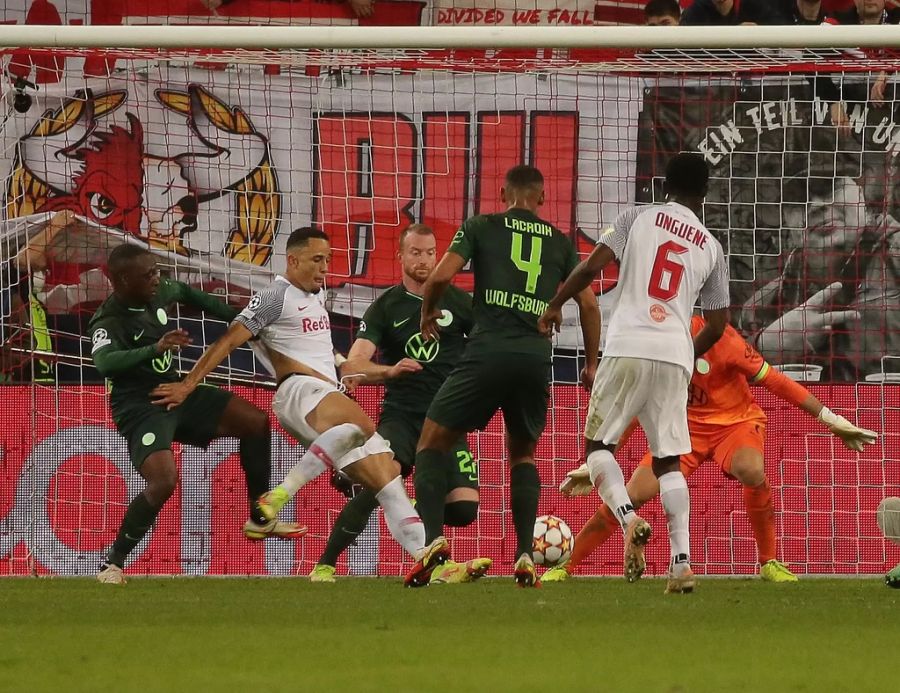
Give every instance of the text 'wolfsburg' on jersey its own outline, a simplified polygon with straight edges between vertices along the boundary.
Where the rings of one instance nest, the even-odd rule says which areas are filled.
[[[451,285],[447,289],[439,306],[441,317],[438,321],[441,330],[439,341],[424,340],[420,331],[421,297],[407,291],[403,284],[386,289],[367,309],[356,336],[371,342],[380,350],[382,363],[392,365],[404,358],[412,358],[424,368],[421,372],[387,380],[383,409],[423,418],[434,396],[444,381],[461,360],[466,347],[466,335],[471,332],[473,324],[472,298],[469,294]]]
[[[617,218],[613,228],[602,235],[598,241],[611,249],[620,263],[618,297],[609,322],[603,355],[642,358],[678,364],[692,374],[694,366],[693,344],[690,328],[693,308],[699,296],[702,310],[717,310],[729,307],[728,273],[723,249],[694,213],[684,205],[671,203],[630,208]]]
[[[324,291],[314,294],[300,289],[281,276],[277,276],[270,285],[253,296],[245,309],[234,320],[243,325],[267,347],[310,368],[336,384],[338,380],[334,364],[334,355],[329,316],[324,306]],[[275,376],[274,368],[263,350],[254,347],[254,352],[266,368]]]
[[[106,299],[93,315],[88,328],[92,343],[92,357],[99,372],[107,378],[111,406],[114,414],[123,405],[135,404],[150,405],[150,392],[159,384],[180,380],[171,349],[159,355],[155,346],[163,335],[177,327],[170,322],[167,310],[176,302],[194,306],[222,320],[231,321],[237,313],[234,308],[223,303],[213,296],[176,281],[161,278],[155,297],[144,307],[129,307],[113,295]]]
[[[537,330],[538,319],[562,283],[578,263],[575,247],[563,233],[528,210],[513,208],[503,213],[475,216],[465,221],[454,237],[448,250],[472,262],[475,279],[474,302],[475,327],[470,337],[467,355],[501,352],[535,354],[550,358],[551,342]]]

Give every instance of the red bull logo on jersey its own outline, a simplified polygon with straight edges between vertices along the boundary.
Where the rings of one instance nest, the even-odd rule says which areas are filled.
[[[327,314],[323,314],[320,318],[303,318],[301,322],[301,328],[304,333],[316,333],[330,330],[330,322]]]

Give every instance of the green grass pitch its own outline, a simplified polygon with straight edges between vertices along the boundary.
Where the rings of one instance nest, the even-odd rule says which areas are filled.
[[[404,590],[397,579],[345,579],[334,585],[311,584],[303,579],[135,579],[124,587],[101,585],[86,579],[9,579],[0,581],[0,691],[238,691],[245,692],[306,691],[696,691],[896,691],[900,680],[900,590],[891,590],[875,579],[807,579],[795,585],[773,585],[754,580],[701,579],[693,595],[663,595],[663,581],[649,578],[631,586],[620,580],[579,579],[534,590],[515,589],[510,579],[487,579],[475,584]]]

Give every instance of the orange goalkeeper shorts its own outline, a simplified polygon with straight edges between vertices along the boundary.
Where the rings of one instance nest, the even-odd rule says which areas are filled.
[[[689,426],[692,450],[689,454],[681,456],[681,470],[685,477],[689,477],[706,460],[712,459],[726,476],[730,476],[733,455],[739,448],[752,448],[763,454],[765,435],[765,424],[761,421],[743,421],[732,425],[704,424],[691,421]],[[640,462],[640,466],[650,467],[652,463],[652,457],[648,451]]]

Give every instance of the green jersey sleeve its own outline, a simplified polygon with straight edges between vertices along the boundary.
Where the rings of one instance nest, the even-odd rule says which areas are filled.
[[[118,334],[111,320],[101,320],[91,325],[92,357],[96,369],[103,377],[108,378],[127,371],[156,356],[157,352],[155,345],[129,349]]]
[[[363,317],[356,335],[356,339],[366,339],[379,347],[387,328],[385,314],[383,309],[384,299],[384,294],[370,304]]]
[[[210,294],[196,289],[178,281],[164,280],[167,290],[175,301],[196,307],[211,315],[227,322],[231,322],[237,315],[238,311]]]
[[[456,233],[447,251],[452,252],[460,256],[468,262],[471,258],[475,250],[476,242],[476,233],[477,227],[476,220],[481,217],[475,217],[465,221]]]

